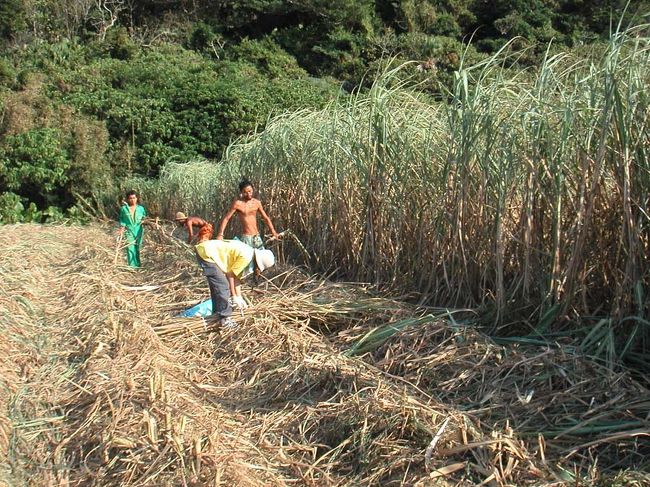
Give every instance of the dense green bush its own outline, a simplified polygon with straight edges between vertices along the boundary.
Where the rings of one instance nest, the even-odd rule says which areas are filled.
[[[290,2],[282,2],[275,0],[238,0],[216,2],[216,8],[213,2],[205,1],[203,5],[203,13],[214,22],[219,24],[225,30],[243,36],[258,36],[270,33],[275,29],[281,29],[291,26],[305,25],[312,24],[316,26],[319,36],[338,26],[352,30],[358,30],[368,33],[372,31],[375,18],[375,0],[298,0]]]
[[[111,168],[111,159],[109,135],[104,123],[75,113],[66,125],[68,131],[65,141],[70,160],[70,166],[67,172],[68,181],[64,189],[64,193],[60,203],[67,207],[75,201],[78,196],[89,196],[112,187],[114,174]]]
[[[155,175],[162,164],[173,158],[219,157],[230,140],[250,132],[263,123],[272,112],[296,108],[303,102],[321,106],[333,96],[333,91],[326,93],[306,81],[306,74],[289,55],[270,41],[245,41],[230,53],[231,61],[226,60],[215,63],[194,52],[173,45],[142,53],[128,62],[113,58],[96,60],[79,71],[70,73],[66,82],[70,91],[63,95],[64,100],[89,115],[105,120],[112,140],[127,142],[133,149],[133,159],[115,168],[122,175],[132,171],[147,175]],[[292,87],[291,91],[283,88],[288,85]]]
[[[0,96],[4,114],[0,128],[1,185],[38,205],[55,204],[68,208],[80,196],[86,197],[96,191],[110,190],[114,181],[132,174],[155,176],[159,167],[170,160],[186,160],[198,157],[218,158],[230,141],[263,126],[271,114],[306,106],[321,107],[337,95],[337,84],[311,80],[293,57],[268,38],[260,40],[245,40],[229,49],[224,59],[215,59],[173,44],[163,44],[147,50],[138,48],[122,29],[116,29],[103,40],[85,44],[73,41],[54,43],[37,43],[3,61],[1,71],[13,89]]]
[[[213,41],[215,40],[216,36],[211,26],[203,22],[199,22],[195,24],[190,36],[188,43],[188,47],[198,52],[209,51],[213,46]]]
[[[368,57],[366,56],[369,45],[369,41],[364,36],[347,31],[339,28],[330,33],[317,45],[312,48],[313,55],[320,67],[319,71],[320,75],[331,74],[342,80],[349,80],[357,82],[365,75],[368,69]]]
[[[19,195],[11,192],[0,193],[0,222],[5,223],[17,223],[23,221],[23,216],[24,208]]]
[[[228,54],[228,58],[235,61],[252,64],[261,75],[265,75],[272,79],[283,78],[293,79],[296,78],[303,78],[307,76],[307,72],[299,66],[295,58],[284,50],[269,37],[265,37],[259,40],[243,39],[240,43],[229,50]]]
[[[0,86],[8,87],[9,88],[13,87],[16,81],[16,71],[9,60],[0,58]]]
[[[50,202],[54,197],[53,193],[69,180],[67,172],[70,166],[68,155],[63,145],[60,130],[51,128],[37,128],[15,135],[10,135],[4,138],[3,143],[0,147],[0,184],[6,189],[24,194],[32,194],[43,199],[43,202]]]
[[[3,0],[0,4],[0,40],[7,40],[26,28],[24,6],[22,0]]]
[[[0,223],[4,224],[21,223],[48,223],[66,220],[82,223],[88,221],[88,217],[81,213],[77,207],[71,207],[64,213],[58,206],[49,206],[43,210],[39,210],[34,202],[28,202],[23,198],[16,194],[11,192],[0,193]]]
[[[0,190],[9,190],[35,203],[41,208],[50,205],[66,207],[74,203],[74,193],[88,195],[97,188],[110,186],[111,175],[108,151],[111,145],[104,123],[82,115],[75,108],[61,102],[56,95],[62,80],[52,75],[48,84],[46,74],[29,67],[22,70],[20,90],[0,93],[0,105],[2,112],[0,127]]]

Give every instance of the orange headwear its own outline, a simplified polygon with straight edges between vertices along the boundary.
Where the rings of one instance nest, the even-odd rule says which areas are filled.
[[[203,225],[199,230],[197,238],[199,241],[212,238],[213,232],[214,232],[213,225],[208,223],[208,224]]]

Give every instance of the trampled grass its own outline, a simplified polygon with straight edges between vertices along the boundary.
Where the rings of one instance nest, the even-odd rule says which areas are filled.
[[[647,483],[648,389],[624,372],[616,373],[559,346],[542,349],[500,346],[460,322],[467,310],[439,312],[390,298],[359,284],[333,283],[288,265],[276,267],[256,286],[243,289],[252,305],[235,330],[222,330],[201,319],[176,319],[176,313],[207,297],[207,286],[185,244],[169,238],[169,229],[147,228],[142,271],[133,271],[114,261],[115,234],[104,227],[44,227],[25,225],[6,228],[0,239],[0,265],[4,278],[0,282],[0,433],[0,480],[12,485],[484,485],[643,485]]]

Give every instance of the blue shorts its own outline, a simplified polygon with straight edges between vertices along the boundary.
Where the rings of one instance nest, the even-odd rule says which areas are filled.
[[[262,239],[260,235],[243,235],[236,238],[243,242],[255,249],[264,249],[264,244]]]
[[[255,249],[264,249],[264,244],[262,239],[259,234],[257,235],[242,235],[233,239],[239,240],[246,244]],[[248,267],[243,274],[244,276],[254,272],[255,263],[253,258]]]

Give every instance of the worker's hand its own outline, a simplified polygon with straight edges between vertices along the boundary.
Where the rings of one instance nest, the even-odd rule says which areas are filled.
[[[221,234],[216,236],[216,240],[223,240],[223,235]]]
[[[247,306],[247,303],[244,301],[242,297],[238,296],[231,296],[228,300],[229,304],[234,308],[240,309],[241,308],[241,304],[240,304],[243,300],[244,306],[248,307]]]
[[[242,296],[235,296],[232,298],[235,306],[241,310],[246,310],[249,306],[243,298]]]

